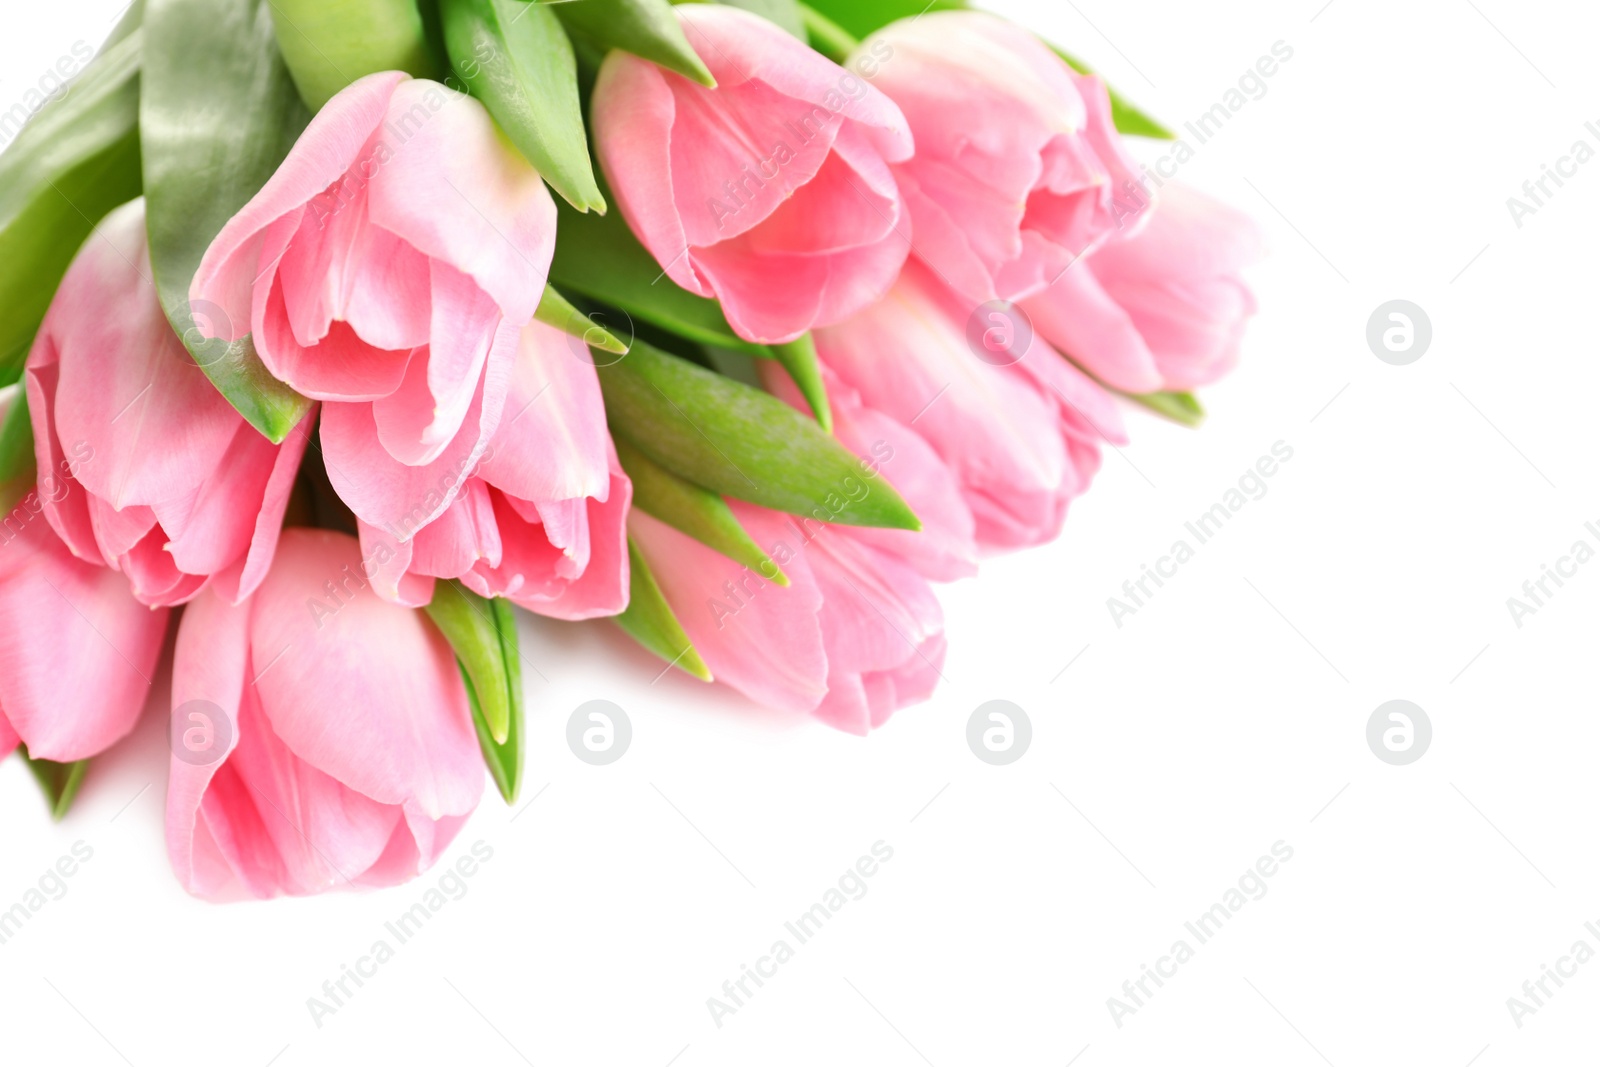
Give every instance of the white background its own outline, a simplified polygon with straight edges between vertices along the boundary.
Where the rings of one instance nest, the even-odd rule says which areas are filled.
[[[407,1063],[703,1065],[1130,1064],[1557,1064],[1595,1056],[1600,961],[1588,964],[1518,1029],[1505,1003],[1600,921],[1593,647],[1600,563],[1589,565],[1519,630],[1505,602],[1600,519],[1595,474],[1597,160],[1517,229],[1505,201],[1600,120],[1599,16],[1589,4],[1472,0],[1264,0],[1218,3],[999,3],[1097,65],[1126,93],[1175,126],[1207,110],[1279,39],[1295,54],[1182,174],[1258,217],[1274,253],[1252,276],[1262,303],[1238,374],[1205,394],[1210,421],[1196,434],[1130,411],[1131,447],[1112,455],[1055,546],[987,563],[980,578],[943,589],[952,647],[940,692],[865,741],[777,715],[658,667],[605,625],[525,624],[531,751],[521,808],[487,798],[448,856],[483,841],[494,854],[455,900],[319,1028],[305,1006],[438,879],[381,892],[216,907],[187,897],[168,873],[162,837],[166,748],[160,715],[96,767],[69,820],[52,826],[19,760],[0,764],[0,908],[15,902],[79,839],[94,857],[0,954],[0,1061],[112,1065]],[[1121,630],[1104,604],[1281,439],[1295,458]],[[75,42],[104,36],[115,2],[14,4],[0,46],[0,103],[9,105]],[[879,839],[895,851],[855,900],[719,1029],[705,1006]],[[1294,858],[1137,1013],[1114,1025],[1106,1000],[1158,956],[1280,839]],[[595,697],[616,701],[633,719],[633,748],[607,768],[581,764],[563,743],[567,715]],[[1033,747],[1011,767],[986,766],[966,748],[965,723],[978,703],[1012,699],[1032,716]],[[1433,348],[1406,368],[1376,360],[1363,337],[1372,309],[1395,297],[1418,302],[1433,320]],[[1368,715],[1392,698],[1415,700],[1433,719],[1433,747],[1413,766],[1382,764],[1364,741]]]

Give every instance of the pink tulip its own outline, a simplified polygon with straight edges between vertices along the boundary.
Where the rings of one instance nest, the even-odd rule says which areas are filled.
[[[745,338],[763,343],[789,341],[811,328],[835,322],[882,296],[907,256],[910,233],[900,192],[887,164],[908,159],[913,143],[900,111],[876,89],[761,18],[728,6],[694,4],[674,9],[689,39],[719,84],[712,90],[620,50],[609,53],[600,72],[591,103],[598,156],[624,217],[667,274],[686,290],[720,300],[732,328]]]
[[[207,251],[190,291],[197,319],[206,333],[231,340],[250,334],[267,370],[304,395],[322,401],[322,446],[330,481],[355,514],[370,524],[423,526],[445,510],[488,445],[500,420],[519,332],[530,321],[544,288],[555,239],[555,208],[537,173],[498,133],[482,104],[431,82],[388,71],[363,78],[339,93],[317,114],[272,179],[223,229]]]
[[[892,168],[910,208],[916,253],[950,285],[974,301],[1015,300],[1046,287],[1076,259],[1137,220],[1147,198],[1111,124],[1108,90],[1096,77],[1078,75],[1031,33],[997,16],[973,11],[941,11],[894,23],[868,39],[859,55],[882,58],[874,84],[901,108],[916,139],[916,155]]]
[[[172,688],[174,746],[166,818],[168,853],[181,884],[199,896],[308,894],[346,885],[380,886],[401,883],[433,864],[481,799],[484,769],[466,695],[451,648],[423,613],[384,602],[368,586],[355,538],[329,530],[286,529],[270,574],[250,602],[235,607],[208,590],[187,607],[178,632]]]
[[[435,578],[457,578],[483,597],[504,596],[529,610],[567,620],[617,615],[628,603],[629,577],[626,522],[633,487],[619,466],[607,429],[597,374],[593,365],[572,351],[573,342],[560,332],[536,322],[525,328],[509,386],[507,412],[481,464],[443,515],[410,538],[411,531],[360,524],[363,557],[371,563],[380,595],[415,606],[430,601]]]
[[[142,199],[109,214],[89,238],[67,272],[27,359],[26,383],[41,483],[60,480],[59,489],[43,498],[48,521],[77,557],[124,572],[141,602],[168,606],[192,599],[209,580],[224,597],[238,603],[260,583],[270,565],[288,498],[308,439],[304,429],[291,434],[282,445],[273,445],[240,417],[197,366],[171,328],[151,284]]]
[[[974,517],[976,542],[985,549],[1000,550],[1042,544],[1059,535],[1069,503],[1084,492],[1099,467],[1101,443],[1126,444],[1120,415],[1108,394],[1036,337],[1025,351],[978,354],[968,336],[969,307],[913,262],[884,301],[816,335],[819,356],[828,371],[855,391],[861,404],[915,430],[944,462]]]
[[[1257,305],[1240,272],[1261,256],[1261,237],[1252,219],[1190,188],[1168,185],[1147,226],[1133,238],[1109,243],[1064,274],[1055,285],[1024,303],[1035,327],[1084,368],[1110,386],[1131,393],[1192,389],[1215,381],[1235,366],[1244,328]]]
[[[668,601],[712,675],[760,703],[780,710],[809,713],[839,729],[862,735],[881,725],[900,707],[928,699],[937,683],[946,650],[942,612],[928,584],[906,562],[857,538],[856,531],[734,503],[736,517],[791,581],[790,587],[779,586],[641,512],[635,512],[629,524]]]
[[[65,483],[57,479],[44,482],[5,518],[0,544],[0,631],[7,636],[0,644],[0,758],[23,742],[31,756],[65,763],[87,758],[104,751],[131,731],[147,700],[164,639],[169,610],[148,608],[136,601],[123,574],[76,558],[39,515],[48,497]]]

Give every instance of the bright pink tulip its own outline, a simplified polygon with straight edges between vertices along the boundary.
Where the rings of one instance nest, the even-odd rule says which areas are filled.
[[[329,476],[336,491],[359,517],[371,524],[423,526],[444,511],[490,442],[504,410],[506,385],[520,330],[530,321],[543,291],[555,237],[555,206],[536,172],[498,133],[482,105],[435,83],[388,71],[360,79],[323,106],[265,187],[227,224],[208,249],[190,291],[196,317],[205,333],[231,340],[250,334],[267,370],[303,394],[324,401],[320,433]]]
[[[839,729],[862,735],[884,723],[897,708],[927,699],[936,686],[946,650],[942,612],[927,582],[902,560],[857,538],[856,531],[735,503],[734,511],[749,533],[780,567],[792,585],[781,587],[639,511],[629,524],[667,599],[712,675],[762,704],[786,711],[808,712]]]
[[[1130,239],[1110,242],[1065,273],[1053,286],[1024,303],[1036,329],[1093,375],[1114,388],[1133,393],[1191,389],[1214,382],[1235,366],[1244,328],[1257,305],[1240,272],[1261,257],[1262,241],[1252,219],[1190,188],[1168,185],[1145,228]]]
[[[48,521],[77,557],[123,571],[140,601],[154,605],[182,604],[210,582],[233,603],[249,595],[263,578],[271,562],[291,488],[308,440],[304,429],[292,433],[281,446],[272,444],[238,415],[191,358],[171,328],[151,285],[143,200],[137,200],[108,215],[85,244],[65,276],[30,353],[25,371],[41,483],[59,477],[63,486],[43,499]]]
[[[1009,549],[1044,543],[1059,535],[1069,503],[1086,490],[1100,463],[1100,445],[1127,443],[1120,415],[1108,394],[1037,337],[1023,353],[977,354],[967,336],[968,307],[917,264],[910,264],[888,298],[839,325],[816,333],[819,356],[828,370],[855,390],[862,404],[914,429],[944,461],[975,519],[977,544],[987,549]]]
[[[5,519],[0,544],[0,631],[7,636],[0,643],[0,758],[22,741],[34,757],[65,763],[87,758],[104,751],[131,731],[147,700],[163,642],[169,611],[149,608],[136,601],[123,574],[75,558],[40,515],[45,499],[65,483],[45,482]]]
[[[356,539],[329,530],[285,529],[273,569],[250,602],[234,607],[208,590],[187,607],[178,631],[172,688],[174,745],[167,808],[167,843],[174,869],[184,888],[200,896],[306,894],[346,885],[390,885],[405,881],[434,863],[481,799],[484,769],[463,683],[450,647],[423,613],[384,602],[367,585]]]
[[[761,18],[724,5],[695,4],[674,8],[689,39],[719,84],[712,90],[620,50],[610,52],[601,70],[591,103],[598,155],[619,206],[634,232],[675,282],[700,296],[717,297],[734,331],[755,342],[785,342],[814,327],[835,322],[884,294],[907,256],[910,233],[900,192],[887,164],[909,158],[913,143],[900,111],[876,89]]]
[[[859,54],[882,60],[873,83],[900,106],[916,139],[916,155],[893,168],[911,213],[916,253],[950,285],[974,301],[1014,300],[1047,286],[1076,259],[1124,228],[1135,225],[1147,197],[1111,123],[1107,88],[1095,77],[1078,75],[1031,33],[998,16],[972,11],[941,11],[894,23],[867,40]]]
[[[536,322],[524,329],[509,388],[507,411],[481,464],[443,515],[406,540],[411,531],[360,525],[363,555],[373,565],[379,594],[415,606],[430,601],[434,578],[457,578],[482,596],[504,596],[529,610],[566,620],[618,615],[628,603],[629,577],[626,522],[633,489],[616,458],[607,429],[597,373],[563,333]]]

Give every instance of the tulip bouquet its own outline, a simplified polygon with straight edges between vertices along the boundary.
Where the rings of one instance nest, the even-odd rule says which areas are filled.
[[[1191,392],[1229,370],[1253,302],[1238,273],[1257,253],[1249,220],[1138,165],[1122,138],[1171,136],[1069,56],[1022,28],[953,0],[758,0],[672,5],[666,0],[136,0],[95,59],[0,154],[0,464],[0,755],[20,747],[59,815],[71,801],[89,760],[129,733],[169,655],[172,717],[166,837],[179,881],[201,896],[297,894],[406,880],[433,863],[481,799],[485,767],[507,800],[517,792],[526,747],[514,606],[561,620],[610,618],[668,666],[856,734],[932,693],[946,649],[942,614],[929,583],[971,575],[984,554],[1048,542],[1123,431],[1119,395],[1186,423],[1201,415]]]

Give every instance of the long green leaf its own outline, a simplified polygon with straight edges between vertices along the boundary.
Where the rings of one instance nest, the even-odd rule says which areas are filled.
[[[36,485],[37,468],[32,427],[26,392],[19,387],[0,429],[0,517],[8,516]]]
[[[437,582],[432,602],[424,609],[453,648],[466,690],[485,762],[505,801],[512,802],[519,788],[525,756],[525,719],[518,639],[514,614],[508,600],[482,598],[454,580]]]
[[[589,154],[578,88],[576,62],[572,46],[551,6],[508,0],[440,0],[446,46],[455,71],[551,187],[578,210],[604,213],[607,205],[596,183]]]
[[[79,792],[89,766],[87,759],[65,764],[31,757],[23,745],[18,750],[44,793],[50,808],[52,818],[58,821],[65,816]]]
[[[399,69],[418,77],[433,77],[435,72],[426,43],[421,15],[416,0],[270,0],[278,47],[306,104],[315,112],[341,90],[367,74]]]
[[[648,458],[626,439],[620,437],[615,440],[618,457],[633,486],[633,507],[660,520],[720,553],[782,586],[790,582],[775,562],[743,528],[722,497],[679,477]]]
[[[504,801],[509,804],[515,801],[520,785],[525,755],[524,736],[524,725],[520,716],[512,723],[506,742],[495,742],[482,710],[480,701],[471,679],[463,671],[462,680],[468,696],[475,730],[486,765]]]
[[[535,313],[536,319],[592,346],[608,353],[620,355],[627,352],[628,344],[619,339],[573,305],[552,286],[547,285]]]
[[[963,0],[866,0],[805,0],[809,6],[857,38],[864,38],[886,25],[903,18],[918,16],[927,11],[950,9],[963,9],[970,6]]]
[[[492,737],[499,744],[506,740],[515,708],[520,702],[520,692],[511,688],[504,654],[505,645],[491,601],[468,589],[457,580],[437,581],[433,598],[426,608],[426,612],[450,644],[462,666],[463,673],[472,680]],[[515,648],[515,632],[513,627],[511,641]]]
[[[806,29],[807,39],[813,48],[840,64],[844,64],[859,46],[861,42],[837,23],[810,5],[800,2],[798,6]]]
[[[630,576],[630,600],[627,609],[615,618],[615,622],[644,648],[668,663],[703,681],[710,682],[713,678],[707,666],[694,648],[661,590],[643,554],[631,536],[629,542]]]
[[[1172,421],[1191,428],[1197,427],[1204,421],[1206,414],[1198,399],[1189,392],[1158,392],[1147,394],[1123,394],[1131,400]]]
[[[123,34],[70,83],[65,95],[45,105],[18,133],[7,118],[0,121],[0,135],[16,135],[0,159],[0,383],[14,382],[67,266],[97,223],[112,209],[140,195],[139,86],[142,34],[125,20],[115,32]]]
[[[883,477],[866,478],[859,460],[814,422],[770,395],[637,341],[626,358],[599,370],[609,423],[614,435],[626,438],[651,460],[702,488],[774,509],[843,525],[921,529],[915,514]]]
[[[262,187],[278,166],[310,118],[277,51],[267,0],[149,0],[144,33],[147,60],[140,106],[149,245],[156,286],[173,327],[224,397],[258,430],[274,442],[281,442],[309,409],[311,402],[268,374],[248,336],[233,343],[205,339],[202,333],[216,332],[218,310],[190,306],[189,286],[209,244],[227,221]]]
[[[551,0],[550,5],[567,29],[591,42],[602,52],[613,48],[632,53],[708,86],[714,86],[715,80],[687,39],[667,0]]]
[[[820,426],[831,433],[832,427],[831,409],[822,377],[818,355],[812,335],[808,332],[794,341],[773,346],[774,355],[788,373],[813,412]]]
[[[552,284],[618,308],[634,318],[700,343],[770,358],[771,349],[741,339],[728,324],[717,302],[688,292],[667,277],[650,253],[639,243],[618,211],[604,216],[581,214],[558,202],[558,239],[550,273]]]

